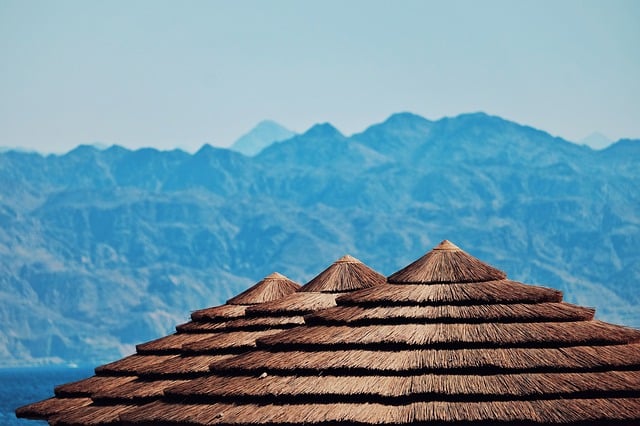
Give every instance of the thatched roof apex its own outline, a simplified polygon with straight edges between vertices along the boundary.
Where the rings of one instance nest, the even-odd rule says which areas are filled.
[[[396,284],[432,284],[455,283],[481,282],[505,279],[507,274],[470,255],[449,241],[445,240],[419,259],[388,277],[388,282]]]
[[[327,293],[351,291],[375,286],[386,282],[385,277],[367,266],[359,260],[349,255],[345,255],[336,261],[331,265],[302,287],[300,291],[307,292],[327,292]]]
[[[272,301],[294,292],[300,289],[300,285],[291,280],[280,273],[274,272],[245,291],[227,301],[228,304],[239,305],[250,305]]]

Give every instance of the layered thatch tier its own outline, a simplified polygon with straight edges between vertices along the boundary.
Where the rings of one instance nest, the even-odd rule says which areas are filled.
[[[203,404],[182,404],[178,407],[173,403],[155,402],[141,410],[133,410],[122,415],[130,423],[140,425],[237,425],[260,424],[295,425],[305,424],[386,425],[411,424],[434,425],[527,425],[560,424],[578,426],[615,424],[620,425],[636,425],[640,406],[640,398],[568,399],[505,401],[421,401],[397,405],[359,402],[349,403],[338,402],[276,405],[270,404],[231,404],[225,403]]]
[[[305,326],[257,339],[256,349],[212,364],[210,374],[166,389],[164,399],[122,414],[120,418],[125,424],[187,424],[191,425],[302,424],[429,424],[446,425],[475,424],[541,425],[640,424],[640,331],[595,320],[593,310],[562,302],[562,294],[556,290],[509,281],[504,273],[480,261],[446,241],[424,256],[388,278],[389,283],[349,293],[336,299],[337,305],[305,316]],[[250,309],[266,310],[266,305]],[[286,310],[281,300],[279,309]]]
[[[327,307],[335,306],[336,297],[354,288],[365,288],[385,282],[385,278],[352,257],[344,257],[333,264],[310,282],[318,291],[311,289],[309,285],[301,288],[279,274],[273,274],[238,296],[229,300],[227,305],[200,310],[193,313],[191,322],[177,326],[177,333],[137,346],[137,353],[124,359],[96,368],[98,376],[57,388],[63,391],[58,396],[80,394],[90,398],[90,404],[83,407],[47,413],[36,417],[47,419],[54,424],[111,424],[117,421],[122,412],[161,398],[168,387],[191,381],[209,373],[209,366],[238,354],[255,348],[256,339],[269,336],[304,323],[302,315]],[[294,298],[293,309],[281,309],[280,301],[289,296]],[[119,382],[115,388],[108,379]],[[299,293],[291,293],[291,289],[300,289]]]

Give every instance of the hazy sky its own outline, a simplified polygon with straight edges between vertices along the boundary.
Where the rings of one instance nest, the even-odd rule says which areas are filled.
[[[304,131],[314,123],[328,121],[349,135],[396,112],[410,111],[432,119],[483,110],[575,141],[597,130],[611,138],[640,137],[640,1],[385,1],[122,1],[0,0],[0,146],[32,148],[48,152],[63,152],[79,144],[99,142],[135,147],[182,148],[193,150],[206,142],[224,147],[263,119],[272,119],[295,131]]]

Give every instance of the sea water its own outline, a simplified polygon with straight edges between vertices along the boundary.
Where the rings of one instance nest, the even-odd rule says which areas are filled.
[[[55,366],[57,367],[9,368],[0,368],[0,425],[12,425],[29,426],[46,425],[46,422],[21,419],[17,419],[15,415],[15,408],[54,396],[54,386],[82,379],[93,375],[93,367],[82,367],[72,368]]]

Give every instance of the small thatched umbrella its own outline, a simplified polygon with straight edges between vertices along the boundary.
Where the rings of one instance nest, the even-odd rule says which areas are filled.
[[[212,374],[166,390],[164,399],[121,414],[123,424],[165,425],[330,424],[368,425],[391,424],[468,425],[492,424],[509,425],[623,425],[640,424],[640,331],[593,320],[594,310],[562,302],[560,291],[509,281],[504,273],[474,258],[446,240],[429,253],[388,278],[388,284],[360,290],[337,298],[338,306],[304,317],[307,325],[257,340],[258,349],[214,364]]]
[[[177,327],[178,333],[137,347],[138,354],[99,368],[95,371],[117,375],[123,370],[129,371],[134,368],[135,377],[133,383],[100,391],[89,394],[91,404],[74,410],[66,409],[48,417],[50,423],[59,425],[100,424],[112,424],[117,422],[119,414],[159,398],[168,386],[187,383],[192,380],[209,373],[209,365],[253,348],[257,338],[275,334],[304,322],[302,315],[324,308],[336,306],[335,298],[346,292],[385,283],[385,277],[371,269],[353,257],[345,256],[334,263],[297,292],[269,301],[260,298],[250,290],[230,300],[230,305],[198,311],[192,314],[193,321]],[[130,358],[148,356],[163,356],[168,351],[171,357],[141,368],[130,366]],[[227,307],[240,303],[246,307],[241,315],[235,316]],[[182,334],[203,337],[184,341],[178,337]],[[216,321],[224,311],[226,321]],[[248,301],[258,301],[263,303],[247,306]]]
[[[211,357],[204,360],[182,359],[183,347],[201,340],[217,336],[216,329],[223,329],[232,322],[244,317],[246,309],[250,306],[278,299],[299,289],[300,285],[278,273],[273,273],[240,294],[229,300],[226,304],[193,312],[191,316],[193,321],[178,328],[178,333],[136,346],[137,353],[115,362],[97,367],[95,376],[86,379],[56,387],[55,397],[16,409],[17,417],[48,420],[60,412],[86,411],[95,414],[96,409],[91,410],[87,407],[96,403],[108,405],[108,409],[100,408],[101,415],[94,415],[94,419],[117,419],[117,415],[125,408],[137,404],[146,403],[162,396],[164,388],[180,383],[183,377],[154,377],[149,374],[160,365],[180,360],[195,370],[199,360],[204,372],[212,361],[229,357],[253,346],[256,337],[264,334],[252,332],[239,332],[229,333],[222,337],[229,338],[229,344],[215,357]],[[189,330],[191,324],[211,328],[210,332],[193,332]],[[301,318],[292,324],[282,324],[278,331],[302,322]]]

